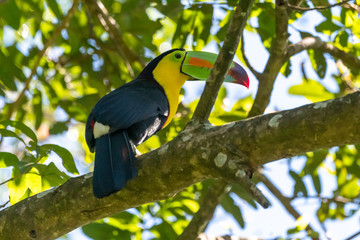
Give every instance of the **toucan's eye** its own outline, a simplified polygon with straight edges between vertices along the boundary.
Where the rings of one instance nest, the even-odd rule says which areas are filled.
[[[175,58],[180,59],[181,58],[181,54],[180,53],[176,53],[175,56]]]

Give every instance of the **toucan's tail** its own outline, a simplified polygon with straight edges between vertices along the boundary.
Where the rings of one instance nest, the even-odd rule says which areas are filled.
[[[107,196],[122,189],[127,181],[137,176],[137,170],[134,164],[135,159],[135,155],[130,143],[129,138],[126,131],[117,131],[102,136],[96,139],[95,148],[95,162],[93,180],[93,190],[95,197],[100,198]]]

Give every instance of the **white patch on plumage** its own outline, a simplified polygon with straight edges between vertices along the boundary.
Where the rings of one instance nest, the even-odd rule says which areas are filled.
[[[100,137],[104,135],[109,133],[110,127],[111,126],[100,124],[102,123],[96,122],[95,122],[93,130],[94,137],[95,139]]]

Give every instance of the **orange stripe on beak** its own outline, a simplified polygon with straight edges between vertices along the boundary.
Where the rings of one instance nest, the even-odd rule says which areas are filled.
[[[189,60],[189,64],[193,66],[203,67],[212,69],[214,65],[211,63],[203,59],[195,57],[191,57]]]

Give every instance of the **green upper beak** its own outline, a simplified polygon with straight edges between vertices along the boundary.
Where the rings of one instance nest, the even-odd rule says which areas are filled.
[[[213,67],[218,55],[211,53],[207,52],[191,51],[187,51],[185,57],[181,66],[181,71],[186,74],[196,79],[201,80],[205,80],[209,77],[211,70]],[[231,82],[243,85],[247,88],[249,88],[249,79],[245,69],[235,62],[233,61],[231,65],[228,73],[225,78],[224,82]]]

